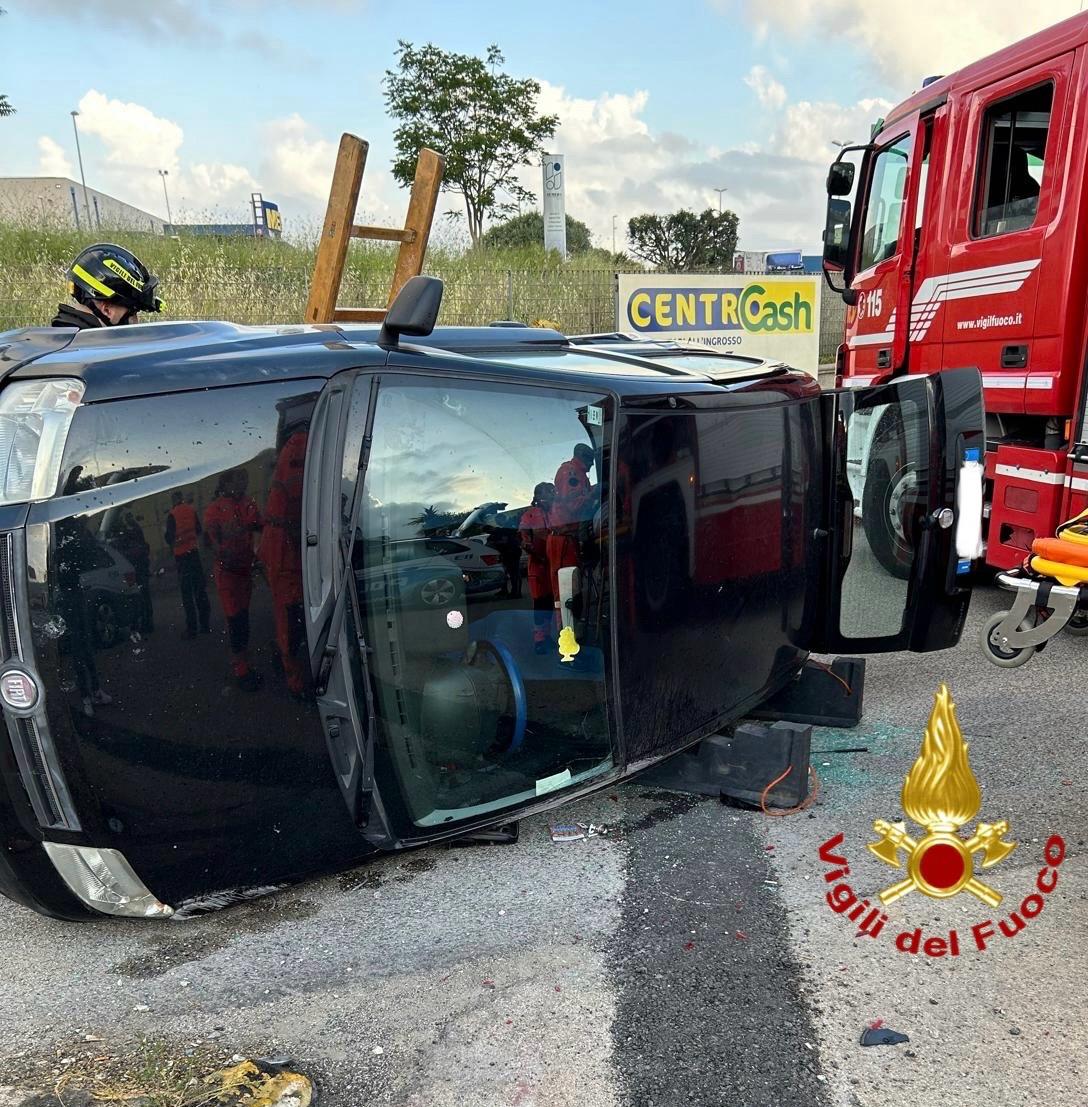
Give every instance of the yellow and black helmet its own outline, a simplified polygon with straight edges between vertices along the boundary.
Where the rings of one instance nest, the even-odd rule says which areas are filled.
[[[68,270],[69,292],[79,303],[86,304],[92,300],[102,300],[127,307],[133,312],[159,312],[163,305],[157,294],[158,280],[134,254],[117,244],[99,243],[85,248],[74,260]]]

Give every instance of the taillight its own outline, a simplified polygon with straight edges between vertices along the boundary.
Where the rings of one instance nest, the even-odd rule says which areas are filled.
[[[74,414],[82,399],[84,383],[74,379],[9,382],[0,391],[0,504],[18,503],[51,498],[56,490],[64,447]]]
[[[485,565],[492,566],[500,564],[500,556],[496,554],[482,554],[481,558]]]

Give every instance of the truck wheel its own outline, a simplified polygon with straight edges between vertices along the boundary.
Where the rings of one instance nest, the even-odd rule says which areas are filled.
[[[1016,648],[1002,645],[996,635],[997,628],[1008,614],[1007,610],[997,613],[986,622],[981,637],[983,646],[989,660],[999,667],[1012,668],[1018,667],[1026,663],[1036,651],[1036,647],[1022,647]],[[1032,629],[1034,624],[1029,620],[1024,620],[1018,629],[1024,631]]]
[[[873,554],[884,570],[898,579],[909,579],[913,565],[915,537],[913,530],[915,508],[919,492],[917,469],[905,462],[899,423],[893,419],[885,419],[871,449],[862,500],[862,517],[866,538]]]

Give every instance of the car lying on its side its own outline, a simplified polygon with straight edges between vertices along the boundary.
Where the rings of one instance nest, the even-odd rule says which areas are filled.
[[[796,677],[811,651],[938,650],[958,641],[970,595],[958,550],[982,522],[963,516],[956,500],[964,458],[982,447],[981,381],[968,369],[839,395],[781,364],[605,335],[576,338],[534,328],[435,328],[440,285],[413,278],[379,327],[244,327],[218,322],[178,322],[81,331],[27,329],[0,335],[0,595],[0,688],[7,738],[0,746],[0,892],[47,915],[161,917],[359,862],[375,852],[465,836],[611,785],[734,721]],[[846,475],[859,415],[895,407],[903,460],[916,474],[898,507],[915,542],[908,580],[888,573],[866,547]],[[123,509],[125,549],[141,562],[141,610],[154,635],[105,647],[94,626],[96,566]],[[203,522],[197,546],[168,544],[170,513],[186,502]]]

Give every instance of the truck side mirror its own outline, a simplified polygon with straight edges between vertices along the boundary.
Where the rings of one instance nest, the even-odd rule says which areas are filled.
[[[836,197],[849,195],[853,187],[856,168],[853,162],[836,161],[830,167],[826,183],[826,190],[829,197]]]
[[[396,346],[401,335],[420,337],[430,335],[435,328],[443,294],[443,282],[437,278],[426,276],[413,276],[406,282],[387,312],[378,339],[379,346]]]
[[[828,202],[826,221],[823,236],[823,271],[830,287],[837,292],[842,293],[846,286],[845,272],[850,253],[851,205],[849,201],[830,198]],[[837,285],[832,277],[837,274],[842,281]]]

